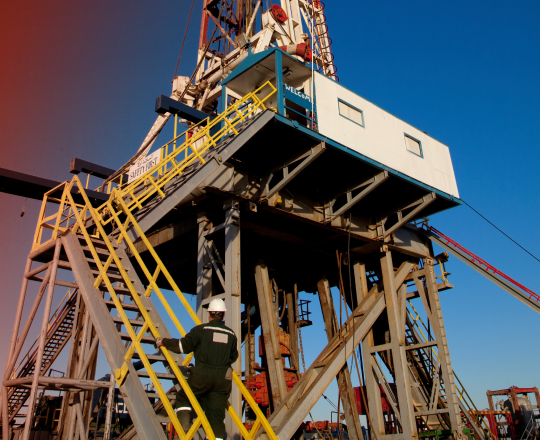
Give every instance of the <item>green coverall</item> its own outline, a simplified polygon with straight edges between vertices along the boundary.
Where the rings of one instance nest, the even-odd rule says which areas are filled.
[[[237,344],[237,338],[235,334],[230,328],[226,327],[223,321],[218,319],[195,327],[181,339],[163,339],[163,345],[172,352],[189,354],[194,351],[195,365],[191,370],[187,381],[191,389],[205,413],[216,439],[223,439],[225,431],[224,421],[227,402],[231,392],[232,382],[232,370],[228,370],[238,357]],[[177,401],[176,405],[179,410],[191,410],[191,404],[184,391],[180,390],[177,395]]]

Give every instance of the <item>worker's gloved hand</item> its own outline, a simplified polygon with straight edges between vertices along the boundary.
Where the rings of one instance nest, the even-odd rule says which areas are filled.
[[[169,338],[165,338],[159,337],[160,338],[156,338],[155,344],[156,348],[164,347],[171,351],[175,353],[180,353],[179,343],[178,339]]]

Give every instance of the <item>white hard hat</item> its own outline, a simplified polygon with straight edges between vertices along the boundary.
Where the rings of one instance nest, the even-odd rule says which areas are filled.
[[[221,299],[217,298],[212,300],[209,304],[208,311],[211,312],[225,312],[226,310],[225,302]]]

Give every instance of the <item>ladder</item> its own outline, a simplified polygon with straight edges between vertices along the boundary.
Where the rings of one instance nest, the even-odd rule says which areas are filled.
[[[41,372],[46,372],[51,366],[70,338],[74,320],[77,292],[70,289],[49,321],[49,327],[41,367]],[[37,346],[39,342],[39,337],[31,347],[27,354],[15,369],[11,377],[13,379],[33,376],[35,368],[37,350]],[[8,395],[8,407],[9,421],[13,420],[17,415],[30,395],[30,390],[27,388],[13,388]]]
[[[521,435],[520,440],[529,440],[534,438],[537,431],[537,427],[535,421],[535,417],[534,412],[529,419],[529,420],[525,429],[523,432],[522,437]]]
[[[490,427],[484,419],[476,417],[471,414],[478,410],[461,382],[455,372],[452,373],[455,380],[456,391],[458,395],[463,422],[475,433],[478,438],[484,439],[486,434],[488,439],[494,440],[498,437],[490,431]],[[429,341],[429,330],[424,322],[414,307],[411,301],[408,301],[407,308],[407,327],[406,336],[408,345],[423,343]],[[433,369],[435,365],[434,359],[437,359],[437,354],[431,347],[418,350],[420,354],[416,359],[415,365],[418,370],[422,371],[424,377],[431,377]],[[441,399],[440,404],[446,406],[447,402],[446,395],[444,391],[444,383],[441,383],[440,393]],[[433,382],[428,381],[424,384],[428,386],[423,392],[428,396]]]
[[[188,385],[184,374],[192,356],[175,355],[162,346],[156,355],[154,345],[156,337],[171,337],[169,332],[152,299],[156,300],[165,311],[167,317],[182,336],[186,334],[185,328],[171,306],[170,298],[157,283],[157,278],[163,276],[193,322],[190,326],[202,323],[197,316],[145,235],[150,223],[144,223],[148,218],[165,215],[163,203],[202,169],[214,163],[220,163],[229,141],[242,134],[266,109],[264,102],[277,91],[269,81],[237,102],[212,121],[208,118],[176,137],[161,148],[160,161],[152,168],[133,182],[112,187],[110,182],[106,190],[110,196],[108,201],[97,207],[93,206],[78,176],[46,193],[34,237],[33,253],[60,240],[100,342],[128,408],[138,435],[143,440],[165,439],[162,427],[149,399],[158,397],[169,420],[182,440],[190,440],[201,426],[209,440],[216,439],[203,411]],[[277,440],[275,433],[237,374],[233,373],[233,387],[237,387],[256,416],[256,421],[249,432],[243,424],[241,418],[229,404],[228,413],[244,439],[253,440],[261,428],[271,440]],[[174,410],[175,394],[166,394],[171,382],[177,391],[184,390],[197,416],[188,432],[184,432]],[[143,260],[134,243],[137,239],[144,244],[151,258]],[[59,203],[58,211],[52,215],[46,215],[47,201]],[[150,379],[156,393],[147,393],[143,386]],[[137,358],[145,367],[137,371],[131,361]],[[179,201],[173,199],[168,205],[172,209]],[[73,198],[78,191],[83,201]],[[55,197],[61,191],[61,198]]]

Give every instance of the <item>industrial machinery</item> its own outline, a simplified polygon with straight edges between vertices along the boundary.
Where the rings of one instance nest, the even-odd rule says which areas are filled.
[[[535,439],[540,436],[539,423],[540,415],[539,396],[537,388],[520,388],[513,386],[511,388],[495,391],[487,391],[487,395],[489,404],[489,409],[479,411],[475,410],[470,412],[474,419],[478,422],[489,426],[489,432],[492,437],[498,439],[509,439],[513,440],[530,439]],[[537,404],[533,405],[528,395],[533,394]],[[503,399],[497,400],[493,398],[499,396],[504,396]]]
[[[185,373],[193,354],[179,355],[154,347],[155,338],[183,335],[206,318],[205,309],[213,298],[223,298],[227,306],[226,323],[238,336],[241,358],[234,364],[233,385],[226,422],[228,438],[286,440],[304,436],[306,416],[335,379],[349,439],[364,439],[358,411],[367,416],[370,439],[495,438],[484,421],[473,416],[476,410],[452,368],[438,292],[452,288],[444,266],[449,254],[434,255],[432,240],[477,269],[485,263],[421,220],[461,204],[448,147],[338,84],[322,2],[315,0],[285,0],[265,8],[263,2],[204,0],[197,69],[190,77],[176,76],[171,96],[159,96],[156,104],[157,120],[135,155],[116,171],[73,159],[71,180],[53,185],[43,194],[42,206],[24,274],[2,389],[2,439],[10,439],[13,426],[21,427],[20,440],[28,440],[36,428],[38,390],[60,390],[63,394],[58,420],[57,439],[89,439],[95,390],[101,390],[105,404],[103,438],[109,440],[115,393],[119,390],[133,423],[119,436],[123,439],[165,440],[167,424],[183,440],[199,437],[216,440],[204,412],[186,383]],[[312,365],[304,365],[301,330],[312,323],[307,300],[300,301],[299,292],[314,293],[321,308],[327,340]],[[483,270],[491,279],[538,312],[538,296],[499,272]],[[194,425],[184,433],[174,410],[176,391],[184,389],[193,407]],[[37,319],[42,329],[34,349],[16,366],[30,328]],[[48,377],[47,371],[62,350],[69,351],[65,377]],[[98,345],[103,351],[111,370],[110,380],[95,380]],[[152,147],[167,120],[174,119],[174,137],[159,148]],[[41,283],[27,319],[22,319],[28,283]],[[92,190],[79,176],[87,173],[102,178],[101,186]],[[16,193],[26,177],[13,173],[9,191]],[[70,288],[58,310],[51,316],[52,299]],[[197,296],[194,310],[186,298],[187,293]],[[42,300],[46,304],[41,321],[36,314]],[[351,373],[363,384],[355,393]],[[260,333],[258,362],[255,344]],[[338,287],[337,302],[330,290]],[[189,127],[180,133],[181,122]]]
[[[497,431],[500,433],[506,433],[508,438],[525,439],[537,438],[540,436],[538,419],[540,419],[540,397],[538,388],[520,388],[513,386],[509,388],[495,391],[487,391],[487,395],[490,409],[493,413],[502,412],[509,414],[504,421],[495,419]],[[529,396],[531,393],[534,397],[536,404],[533,405]],[[494,401],[498,396],[503,396],[504,400]],[[496,411],[497,407],[499,411]]]

